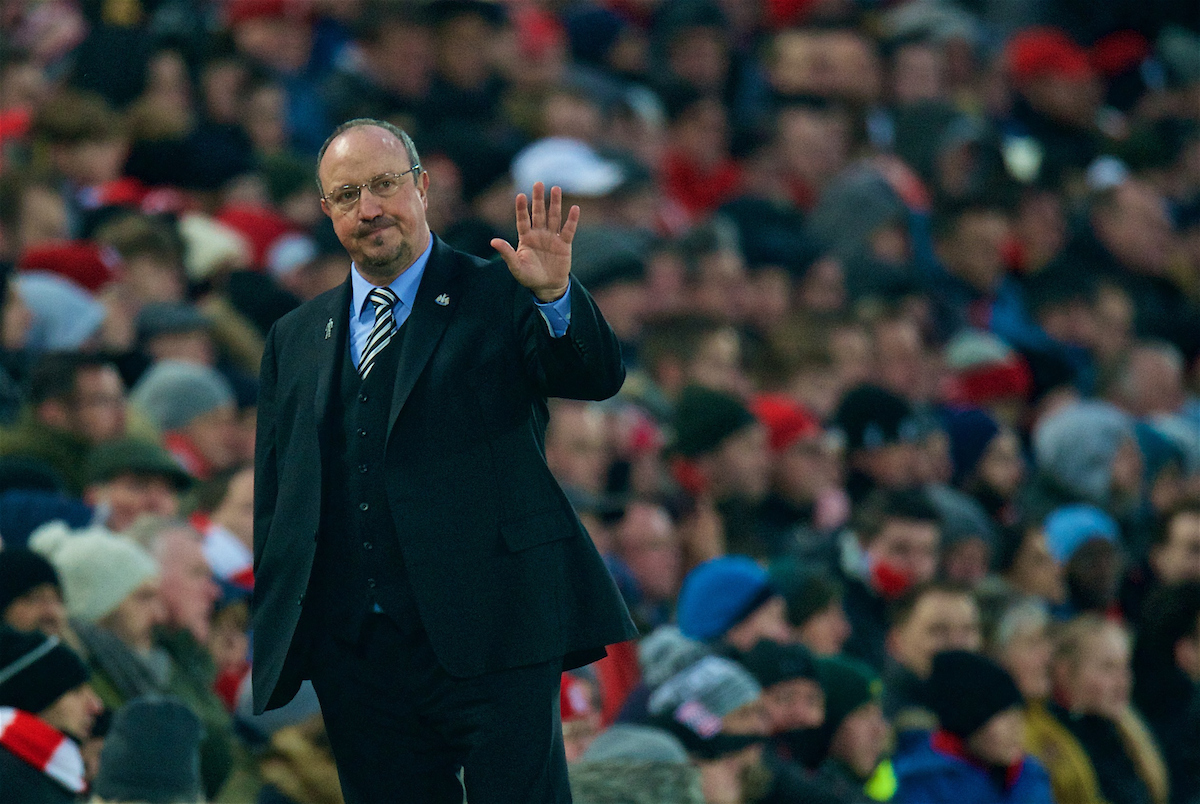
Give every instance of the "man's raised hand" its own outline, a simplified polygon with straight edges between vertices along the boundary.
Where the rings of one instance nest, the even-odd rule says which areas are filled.
[[[515,202],[518,243],[515,250],[507,241],[495,237],[490,243],[501,255],[515,279],[532,292],[543,303],[552,302],[562,297],[568,291],[571,260],[571,246],[580,216],[580,209],[576,204],[570,208],[566,221],[562,221],[562,192],[559,186],[551,187],[548,211],[545,202],[545,185],[538,181],[532,188],[532,205],[524,193],[518,194]]]

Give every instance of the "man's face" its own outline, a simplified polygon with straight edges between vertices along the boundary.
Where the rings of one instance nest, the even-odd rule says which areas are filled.
[[[837,758],[864,780],[870,777],[875,770],[887,747],[890,730],[878,703],[869,703],[858,708],[843,720],[834,735],[830,749],[830,756]]]
[[[968,745],[974,755],[993,766],[1008,767],[1019,761],[1024,753],[1025,720],[1020,708],[1010,708],[994,716],[982,727],[969,737]]]
[[[61,594],[56,586],[50,583],[42,583],[10,603],[3,613],[3,622],[17,630],[26,631],[37,630],[48,635],[62,636],[66,622],[66,613]]]
[[[1008,219],[998,211],[988,210],[966,212],[959,220],[953,234],[940,244],[939,253],[951,272],[981,292],[989,293],[995,290],[1005,271],[1002,249],[1009,232]]]
[[[938,653],[949,650],[979,651],[982,644],[979,608],[973,599],[965,594],[931,591],[918,600],[906,623],[894,627],[889,637],[889,649],[893,657],[919,677],[927,678],[931,670],[932,659]]]
[[[163,535],[159,556],[162,570],[162,582],[160,593],[169,626],[189,629],[200,643],[206,643],[209,634],[213,607],[220,594],[219,588],[212,579],[211,570],[204,556],[199,539],[192,530],[179,529]]]
[[[581,403],[567,401],[554,406],[546,436],[546,459],[551,470],[560,482],[594,493],[601,493],[604,489],[609,458],[609,446],[604,415],[594,407]]]
[[[803,624],[793,629],[797,641],[819,655],[830,656],[839,654],[851,633],[851,626],[846,616],[841,599],[832,601],[823,609],[807,619]]]
[[[900,519],[889,519],[866,550],[872,564],[882,563],[905,574],[913,585],[931,580],[936,573],[939,555],[940,531],[935,523]]]
[[[621,558],[633,575],[642,593],[652,601],[671,600],[678,591],[681,572],[681,546],[671,519],[661,506],[636,502],[628,508],[620,524],[618,534]]]
[[[238,419],[237,411],[231,406],[214,409],[198,416],[188,423],[183,430],[214,470],[227,469],[237,464],[240,459]]]
[[[764,690],[763,699],[772,735],[795,730],[815,728],[824,723],[825,711],[824,692],[816,680],[805,678],[796,678],[777,683]]]
[[[709,476],[712,482],[714,494],[720,499],[738,498],[750,502],[757,502],[765,497],[770,488],[771,459],[766,428],[756,423],[741,430],[726,438],[715,453],[706,459],[710,465]]]
[[[105,523],[108,528],[116,532],[127,530],[141,515],[152,514],[167,517],[177,516],[179,509],[179,494],[172,482],[162,476],[125,473],[104,482],[91,485],[84,490],[85,499],[90,505],[106,507],[110,512]]]
[[[1150,561],[1157,576],[1165,584],[1172,584],[1189,580],[1200,580],[1200,513],[1185,512],[1175,515],[1168,525],[1167,539],[1164,544],[1151,550]]]
[[[253,508],[254,476],[252,468],[246,468],[234,476],[230,482],[225,496],[211,515],[212,521],[230,531],[249,547],[253,546]]]
[[[1058,604],[1064,601],[1067,593],[1063,567],[1057,562],[1049,551],[1044,534],[1040,530],[1026,535],[1008,574],[1008,579],[1019,591],[1039,597],[1051,603]]]
[[[786,604],[782,597],[774,595],[743,620],[725,633],[724,640],[739,651],[750,651],[760,640],[768,640],[786,644],[790,636],[790,629],[785,618]]]
[[[387,198],[380,198],[364,188],[357,203],[350,210],[342,210],[323,200],[322,209],[331,218],[337,236],[364,277],[380,285],[389,284],[425,250],[431,234],[426,219],[428,175],[422,172],[414,181],[413,174],[402,175],[398,192]],[[402,173],[413,167],[402,142],[386,130],[372,126],[360,126],[346,131],[331,143],[319,168],[321,186],[326,197],[342,186],[364,184],[385,173]]]
[[[115,610],[101,620],[100,624],[115,635],[125,644],[136,651],[144,652],[153,646],[153,629],[164,622],[164,609],[159,597],[159,578],[154,578],[144,582],[126,597]]]
[[[1130,181],[1118,189],[1114,208],[1097,212],[1092,218],[1096,232],[1104,245],[1125,266],[1143,274],[1160,275],[1167,269],[1176,240],[1166,201],[1159,192],[1147,184]]]
[[[58,730],[79,740],[83,740],[89,737],[96,718],[103,709],[102,702],[87,682],[63,694],[49,707],[38,714],[41,719]]]
[[[108,366],[84,368],[77,373],[72,411],[72,430],[93,445],[120,438],[124,435],[126,422],[125,411],[126,398],[123,383],[115,368]]]

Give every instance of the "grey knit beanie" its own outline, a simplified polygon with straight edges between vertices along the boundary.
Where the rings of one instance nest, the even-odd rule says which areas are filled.
[[[708,656],[672,677],[650,696],[648,708],[651,715],[658,715],[672,712],[683,704],[693,701],[700,703],[707,711],[720,718],[758,699],[761,695],[761,687],[750,673],[734,661],[719,656]]]
[[[182,428],[201,415],[223,407],[235,407],[236,398],[230,383],[217,370],[201,365],[179,361],[161,361],[153,366],[142,376],[130,394],[130,402],[143,411],[160,430],[167,432]]]
[[[670,678],[711,653],[711,649],[704,643],[684,636],[676,625],[665,625],[655,629],[638,644],[638,656],[643,680],[651,691],[655,690]]]

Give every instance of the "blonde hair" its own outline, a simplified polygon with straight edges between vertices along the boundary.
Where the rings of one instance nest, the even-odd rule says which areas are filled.
[[[1169,797],[1169,784],[1167,770],[1160,751],[1150,731],[1132,705],[1128,705],[1113,721],[1126,753],[1156,804],[1166,804]],[[1121,624],[1090,613],[1081,615],[1063,625],[1057,630],[1051,666],[1065,662],[1072,670],[1078,667],[1090,640],[1108,630],[1115,630],[1127,644],[1131,644],[1130,632]]]

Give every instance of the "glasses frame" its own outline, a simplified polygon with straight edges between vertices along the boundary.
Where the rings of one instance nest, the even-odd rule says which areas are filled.
[[[390,178],[396,181],[396,190],[400,189],[400,179],[411,173],[419,174],[422,169],[421,165],[417,163],[405,171],[397,173],[391,172],[379,174],[367,182],[360,184],[348,184],[337,187],[328,194],[321,194],[321,200],[333,208],[343,212],[348,212],[354,209],[361,199],[362,191],[371,189],[371,185],[386,178]],[[351,201],[344,203],[339,203],[333,200],[330,196],[353,188],[355,195]],[[390,197],[394,192],[384,195],[371,190],[373,195],[382,198]]]

